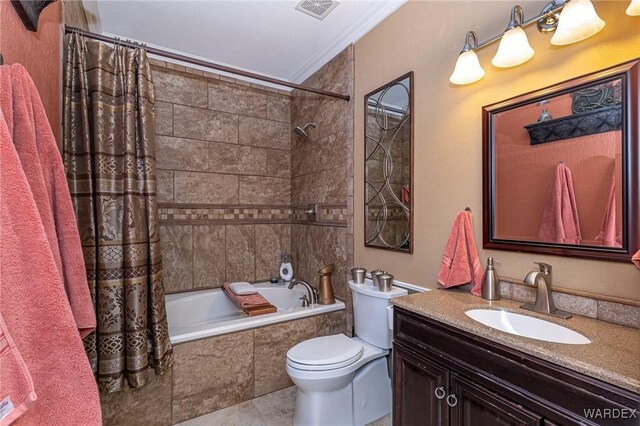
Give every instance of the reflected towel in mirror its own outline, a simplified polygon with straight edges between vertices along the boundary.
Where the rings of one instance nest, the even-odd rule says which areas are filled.
[[[616,199],[615,194],[616,190],[615,173],[615,165],[614,163],[610,181],[610,189],[601,225],[600,233],[596,238],[597,241],[601,241],[603,246],[614,247],[621,247],[621,232],[617,234],[616,231]]]
[[[557,163],[552,184],[546,202],[542,220],[539,230],[538,237],[540,241],[573,244],[580,244],[582,240],[571,171],[563,162]]]

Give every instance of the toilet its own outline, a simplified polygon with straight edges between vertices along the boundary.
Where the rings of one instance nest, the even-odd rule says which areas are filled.
[[[391,382],[387,357],[392,346],[392,311],[390,299],[406,295],[408,290],[395,287],[389,292],[382,292],[372,285],[370,279],[364,284],[356,284],[350,281],[349,286],[352,291],[355,337],[351,338],[341,334],[313,338],[297,344],[287,352],[286,371],[297,387],[294,426],[356,425],[364,425],[390,413],[392,404]]]

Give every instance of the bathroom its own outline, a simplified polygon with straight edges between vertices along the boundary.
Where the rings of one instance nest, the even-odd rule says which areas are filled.
[[[68,379],[78,417],[52,419],[46,424],[257,425],[318,424],[494,424],[505,419],[477,414],[489,393],[525,408],[511,410],[506,424],[599,424],[636,424],[640,407],[640,272],[630,258],[640,249],[638,154],[638,64],[640,40],[638,1],[555,1],[556,18],[571,5],[592,6],[605,26],[583,41],[559,46],[531,20],[549,4],[545,1],[319,1],[327,14],[321,19],[296,9],[297,1],[246,1],[125,2],[59,0],[41,5],[34,18],[19,13],[34,2],[0,2],[0,71],[21,64],[35,84],[55,143],[63,158],[87,268],[94,243],[85,246],[87,231],[79,225],[92,216],[81,195],[90,181],[106,181],[103,170],[93,176],[77,172],[87,152],[108,150],[109,139],[85,137],[81,104],[83,61],[112,61],[112,49],[149,51],[141,72],[154,95],[138,103],[145,140],[153,140],[154,152],[139,155],[155,158],[152,196],[131,203],[146,206],[152,239],[145,235],[151,266],[147,279],[150,323],[159,321],[145,349],[118,349],[104,357],[113,328],[99,329],[110,315],[121,315],[102,296],[139,281],[94,277],[91,306],[99,311],[97,337],[66,336],[87,373],[79,378],[87,389]],[[489,120],[509,119],[507,108],[530,108],[534,123],[543,109],[556,119],[560,112],[551,95],[612,75],[600,71],[614,68],[624,83],[625,126],[615,128],[614,171],[624,182],[611,195],[617,208],[614,242],[597,248],[602,213],[579,212],[585,244],[527,243],[514,228],[526,215],[541,216],[547,192],[527,211],[530,191],[486,171],[490,166],[520,180],[531,174],[544,184],[539,157],[523,168],[496,163],[509,146],[491,158],[486,144],[510,143],[516,139],[484,127]],[[380,310],[366,318],[395,339],[371,357],[385,372],[372,388],[389,388],[370,417],[326,417],[337,403],[308,398],[296,383],[293,349],[317,338],[344,336],[367,348],[357,332],[363,292],[351,271],[356,267],[389,272],[395,285]],[[468,217],[480,264],[465,282],[479,282],[489,256],[495,259],[500,301],[469,295],[470,284],[444,290],[440,272],[456,216]],[[587,337],[589,344],[539,343],[459,319],[444,321],[448,310],[468,311],[470,305],[492,307],[553,323]],[[578,144],[575,152],[553,157],[572,171],[577,203],[604,205],[610,186],[608,161],[585,158],[592,151]],[[505,365],[525,353],[532,371],[514,370],[495,380],[490,358],[483,371],[469,371],[463,354],[444,343],[419,345],[419,339],[437,332],[443,342],[453,337],[457,324],[477,348],[493,349]],[[482,43],[504,33],[510,18],[522,25],[535,55],[520,66],[501,68],[491,64],[499,43]],[[34,378],[36,399],[22,408],[0,409],[0,422],[14,424],[37,424],[52,384],[39,391],[39,362],[25,348],[22,355]],[[377,102],[390,110],[389,120],[405,117],[397,145],[404,149],[376,159],[369,146],[381,124],[369,107]],[[279,312],[250,316],[237,309],[221,288],[228,282],[251,282]],[[589,403],[550,402],[536,394],[538,387],[551,386],[536,373],[554,371]],[[484,70],[484,77],[468,85],[450,82],[457,58],[467,40]],[[26,334],[16,328],[11,296],[0,302],[3,333],[12,335],[19,351]],[[548,295],[557,308],[572,315],[568,320],[519,308]],[[294,276],[318,291],[277,283],[284,254],[289,256]],[[14,189],[4,178],[2,230],[17,218],[10,196]],[[371,204],[371,188],[390,176],[389,197]],[[2,264],[30,250],[2,243]],[[492,178],[496,192],[505,185],[508,198],[488,199],[486,182]],[[395,242],[375,231],[382,210]],[[26,275],[2,272],[2,295],[8,294],[11,281]],[[105,214],[102,229],[124,228],[115,215]],[[386,93],[403,98],[397,111],[380,100]],[[420,370],[425,364],[449,371],[446,377]],[[333,264],[329,287],[317,271]],[[533,261],[551,265],[545,282]],[[61,356],[56,361],[63,372],[76,366]],[[482,404],[470,393],[479,387],[486,391]],[[73,404],[73,399],[50,399],[51,405]],[[592,415],[582,409],[618,410]],[[510,221],[486,218],[489,210]],[[362,394],[353,389],[353,411]],[[116,334],[126,337],[130,319]],[[585,195],[587,185],[604,195]],[[545,149],[564,142],[552,141],[539,145]],[[342,340],[318,340],[332,347]],[[122,268],[106,261],[105,271]],[[41,305],[35,300],[26,307],[35,311]],[[523,392],[499,388],[496,381]],[[0,386],[0,403],[9,394]],[[93,113],[111,108],[104,102]],[[550,100],[539,102],[543,91]]]

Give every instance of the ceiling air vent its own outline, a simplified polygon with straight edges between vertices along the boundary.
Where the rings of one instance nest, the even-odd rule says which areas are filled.
[[[322,20],[340,3],[336,0],[303,0],[296,4],[298,5],[294,8],[317,19]]]

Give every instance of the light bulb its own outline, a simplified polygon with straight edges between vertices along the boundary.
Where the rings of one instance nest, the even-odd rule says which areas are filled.
[[[459,85],[464,85],[473,83],[483,78],[485,73],[479,62],[479,60],[474,50],[473,49],[461,52],[458,58],[453,72],[449,79],[451,83]]]
[[[628,7],[626,11],[626,14],[630,16],[640,16],[640,0],[631,0],[631,2]]]
[[[564,7],[560,15],[557,29],[551,40],[552,45],[565,45],[578,42],[590,37],[604,28],[605,23],[597,14],[593,5],[590,0],[569,0]]]
[[[515,26],[505,32],[501,39],[497,52],[492,61],[493,66],[504,68],[516,66],[525,63],[534,56],[535,52],[529,43],[525,31],[519,26]]]

